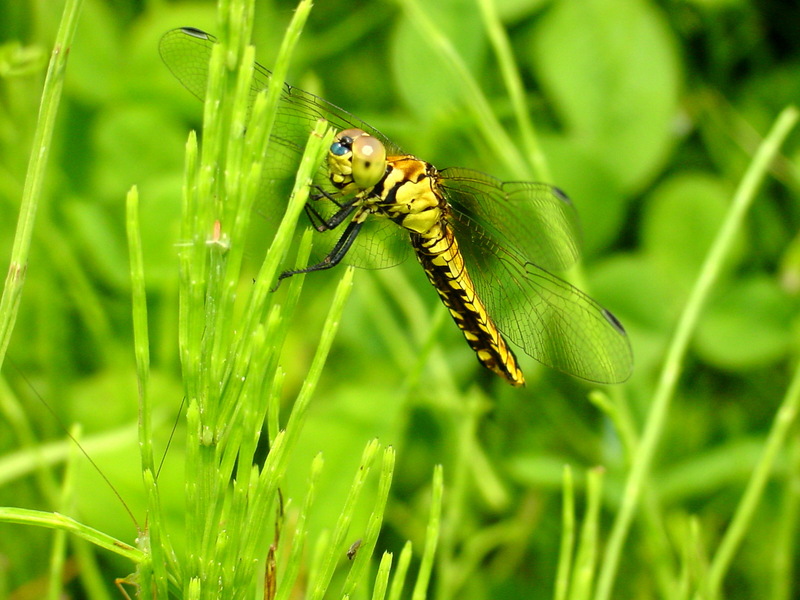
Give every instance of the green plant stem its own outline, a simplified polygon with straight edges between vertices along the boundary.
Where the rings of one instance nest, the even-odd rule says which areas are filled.
[[[442,500],[444,489],[443,468],[440,464],[434,467],[432,490],[431,509],[426,535],[425,545],[416,582],[412,594],[412,600],[425,600],[434,563],[434,557],[439,538],[441,526]]]
[[[582,600],[590,597],[598,556],[598,539],[600,511],[602,503],[602,494],[603,472],[602,468],[594,468],[587,473],[586,492],[586,508],[583,519],[578,547],[571,576],[570,599],[575,600]]]
[[[792,427],[796,421],[800,403],[800,365],[798,365],[780,408],[774,420],[760,460],[752,474],[732,521],[725,533],[710,566],[704,594],[698,597],[712,599],[717,598],[725,575],[747,531],[762,495],[768,479],[773,470],[780,451],[783,447]]]
[[[524,87],[520,75],[506,31],[501,22],[497,13],[494,0],[477,0],[489,38],[495,51],[500,69],[516,118],[521,133],[524,146],[533,169],[534,178],[543,181],[552,181],[550,170],[545,156],[538,142],[537,136],[525,100]]]
[[[376,580],[372,596],[372,600],[384,600],[388,585],[388,580],[391,568],[393,556],[390,552],[385,552],[382,556],[376,577]]]
[[[474,121],[482,132],[485,140],[492,148],[494,153],[502,158],[518,178],[530,179],[530,169],[494,113],[489,102],[481,91],[479,86],[450,41],[435,24],[417,0],[404,0],[400,4],[421,31],[424,37],[438,53],[462,83],[468,102],[467,106],[473,113]]]
[[[344,586],[342,596],[353,596],[359,582],[363,577],[374,551],[380,531],[392,481],[395,463],[395,451],[391,446],[384,449],[383,461],[378,486],[378,491],[374,506],[369,518],[362,542]],[[391,554],[389,553],[388,564],[386,571],[386,579],[376,581],[376,594],[382,581],[383,589],[381,597],[385,594],[388,577],[388,569],[391,564]],[[385,554],[381,564],[387,559]]]
[[[718,276],[726,256],[731,250],[735,236],[741,228],[746,213],[755,198],[756,192],[781,144],[798,119],[798,112],[793,106],[783,111],[755,155],[737,190],[726,218],[705,260],[671,342],[640,443],[634,458],[625,486],[622,504],[615,520],[599,575],[595,600],[606,600],[610,598],[624,543],[638,504],[639,499],[665,426],[668,411],[681,370],[681,365],[701,311]]]
[[[76,521],[69,517],[60,514],[13,507],[0,507],[0,522],[9,523],[33,525],[62,530],[70,532],[96,545],[137,563],[145,559],[145,553],[138,549],[101,532]]]
[[[791,440],[787,452],[789,459],[789,464],[783,486],[780,515],[776,520],[778,527],[777,537],[773,560],[773,573],[770,594],[770,600],[791,600],[795,577],[794,567],[797,551],[795,542],[800,504],[800,439],[795,435]]]
[[[57,600],[63,592],[62,583],[64,566],[66,554],[66,531],[57,529],[53,538],[50,559],[48,589],[47,596],[48,600]],[[74,512],[75,496],[75,477],[77,453],[77,446],[72,446],[66,465],[59,502],[58,510],[67,513]],[[70,433],[70,437],[77,440],[81,435],[79,426],[75,426]]]
[[[0,303],[0,367],[2,366],[15,324],[27,271],[29,252],[38,205],[41,201],[43,183],[51,147],[55,122],[59,107],[67,60],[77,26],[83,0],[67,0],[57,34],[55,43],[45,79],[38,119],[28,166],[10,262]]]
[[[389,600],[399,600],[401,595],[412,556],[412,545],[410,541],[407,541],[404,546],[400,554],[394,576],[390,587]]]
[[[152,407],[148,393],[149,369],[150,364],[146,298],[139,212],[139,201],[137,188],[134,186],[128,193],[126,203],[127,218],[126,222],[128,239],[132,294],[132,313],[135,345],[134,352],[136,359],[139,400],[139,439],[142,467],[155,473],[152,442],[153,433],[152,426]]]
[[[575,498],[572,471],[569,465],[565,465],[563,473],[562,512],[562,527],[560,551],[554,596],[555,600],[566,600],[571,576],[575,543]]]

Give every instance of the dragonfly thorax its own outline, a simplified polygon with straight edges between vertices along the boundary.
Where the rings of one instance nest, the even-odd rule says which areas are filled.
[[[387,162],[386,157],[386,149],[381,141],[360,129],[347,129],[338,133],[330,148],[328,155],[329,176],[333,185],[345,193],[358,193],[373,187],[382,179],[386,171]]]

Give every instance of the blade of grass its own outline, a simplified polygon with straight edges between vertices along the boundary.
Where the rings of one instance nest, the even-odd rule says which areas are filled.
[[[730,251],[735,235],[741,227],[746,213],[755,198],[756,192],[780,146],[797,121],[799,112],[793,107],[789,107],[781,113],[754,157],[737,190],[729,211],[705,260],[680,319],[668,351],[641,440],[633,461],[625,486],[622,504],[613,525],[605,555],[600,569],[595,600],[607,600],[611,597],[614,581],[619,565],[623,547],[659,442],[663,433],[669,408],[681,371],[681,365],[702,309],[719,274],[725,258]]]

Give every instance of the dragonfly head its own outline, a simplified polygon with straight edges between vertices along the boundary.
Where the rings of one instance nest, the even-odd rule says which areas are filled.
[[[361,191],[375,186],[386,173],[386,150],[382,142],[360,129],[347,129],[338,133],[329,150],[328,163],[332,180],[341,190],[352,184]]]

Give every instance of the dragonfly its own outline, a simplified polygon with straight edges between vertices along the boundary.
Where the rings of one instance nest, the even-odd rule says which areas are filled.
[[[579,258],[577,213],[566,193],[551,184],[518,181],[504,182],[478,171],[461,167],[440,169],[404,151],[375,128],[324,99],[286,83],[273,81],[272,72],[256,63],[250,97],[274,84],[282,87],[266,163],[262,195],[273,196],[284,193],[295,172],[310,132],[319,119],[324,119],[338,132],[316,173],[306,213],[319,234],[314,244],[318,254],[306,268],[282,272],[278,279],[328,269],[342,263],[365,268],[386,268],[400,263],[412,252],[481,364],[513,386],[522,386],[526,380],[510,342],[540,363],[570,375],[596,383],[621,383],[630,376],[634,360],[626,331],[613,314],[577,288],[550,272],[569,269]],[[213,35],[189,26],[168,31],[160,41],[159,52],[168,69],[194,95],[204,100],[210,55],[217,40]]]

